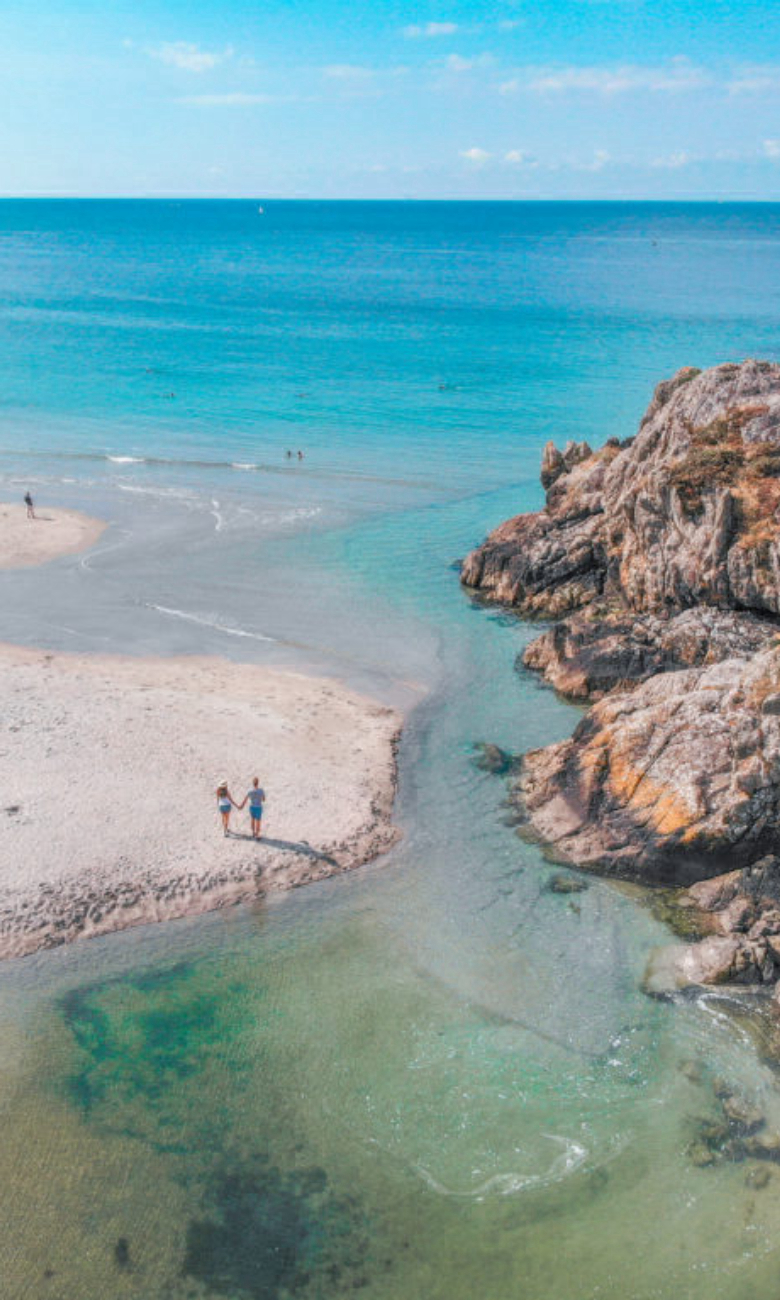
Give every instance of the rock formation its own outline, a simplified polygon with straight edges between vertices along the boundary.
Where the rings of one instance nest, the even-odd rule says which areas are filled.
[[[780,851],[780,694],[780,648],[769,647],[750,660],[730,659],[708,667],[658,674],[633,690],[614,692],[595,704],[569,740],[526,754],[515,795],[531,827],[562,860],[655,883],[683,884],[749,863],[763,853]]]
[[[748,658],[773,640],[780,629],[754,614],[706,607],[691,608],[670,617],[653,614],[621,614],[599,619],[581,613],[559,622],[528,645],[521,664],[540,673],[559,693],[572,700],[596,699],[615,687],[629,687],[658,673],[708,665],[729,658]]]
[[[545,447],[542,476],[546,506],[501,524],[463,563],[462,582],[485,600],[507,603],[523,615],[560,620],[530,644],[522,661],[569,697],[594,703],[570,739],[525,755],[512,795],[527,832],[542,840],[556,859],[649,883],[690,886],[726,872],[731,892],[701,944],[677,952],[681,982],[774,982],[780,978],[780,365],[748,361],[703,372],[687,368],[660,385],[634,439],[612,440],[595,453],[585,443]],[[772,891],[750,895],[751,871],[764,878],[778,854],[777,898]]]
[[[661,993],[688,986],[733,983],[748,985],[776,985],[780,975],[780,858],[768,854],[750,866],[693,885],[678,896],[677,905],[694,913],[700,928],[711,932],[697,942],[683,946],[673,945],[654,954],[645,979],[650,992]]]
[[[677,611],[699,605],[780,614],[780,539],[775,514],[780,503],[780,365],[749,360],[741,365],[725,365],[703,372],[686,368],[658,387],[636,437],[622,444],[614,439],[595,454],[584,444],[573,445],[562,455],[549,445],[544,452],[545,509],[504,522],[463,564],[462,581],[488,598],[510,604],[526,615],[559,616],[600,602],[603,610],[643,612]]]

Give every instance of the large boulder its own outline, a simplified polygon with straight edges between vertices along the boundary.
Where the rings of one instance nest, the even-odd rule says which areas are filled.
[[[463,563],[462,582],[488,598],[513,605],[526,614],[557,616],[601,602],[636,612],[678,611],[702,604],[780,614],[780,365],[752,360],[699,372],[689,368],[659,385],[635,439],[624,445],[613,440],[598,452],[584,456],[545,451],[546,508],[505,522]]]
[[[659,675],[627,692],[614,692],[597,703],[568,740],[526,754],[514,794],[529,831],[546,842],[559,860],[649,882],[681,885],[754,863],[763,853],[780,853],[780,716],[773,707],[780,690],[780,649],[771,646],[749,660],[728,660],[712,666]]]

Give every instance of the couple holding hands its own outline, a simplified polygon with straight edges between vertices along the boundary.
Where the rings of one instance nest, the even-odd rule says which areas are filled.
[[[259,778],[254,776],[252,786],[248,791],[241,803],[237,803],[233,798],[225,781],[217,787],[216,794],[218,807],[222,820],[223,832],[226,837],[230,835],[230,816],[233,808],[241,812],[248,802],[250,814],[252,838],[259,839],[261,835],[263,810],[265,797],[265,792],[259,785]]]

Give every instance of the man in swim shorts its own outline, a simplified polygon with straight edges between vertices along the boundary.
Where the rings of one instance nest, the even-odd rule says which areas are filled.
[[[254,776],[252,786],[239,807],[243,808],[249,802],[252,837],[257,839],[261,838],[262,822],[265,794],[264,790],[259,785],[259,778]]]
[[[27,519],[34,519],[35,517],[33,500],[29,491],[27,491],[24,496],[24,500],[27,510]]]

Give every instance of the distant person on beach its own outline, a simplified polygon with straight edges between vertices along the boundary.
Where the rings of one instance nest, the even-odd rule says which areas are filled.
[[[226,837],[230,834],[229,822],[232,809],[235,805],[226,783],[222,783],[217,787],[216,794],[218,809],[222,820],[223,828],[223,832]]]
[[[298,460],[301,461],[304,459],[304,453],[300,450],[298,450],[297,455]]]
[[[289,448],[286,452],[286,458],[288,459],[292,459],[293,454],[291,450]]]
[[[30,493],[27,491],[24,497],[24,501],[26,506],[28,519],[35,519],[34,504]]]
[[[252,785],[239,808],[242,809],[249,802],[252,838],[261,838],[263,810],[265,797],[265,792],[259,785],[259,778],[254,776]]]

